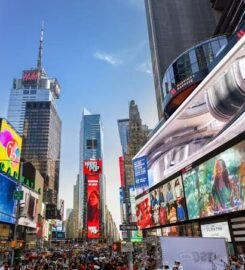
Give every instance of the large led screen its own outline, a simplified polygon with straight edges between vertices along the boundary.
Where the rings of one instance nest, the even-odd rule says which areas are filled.
[[[150,194],[150,201],[152,217],[153,222],[154,226],[170,224],[180,222],[186,220],[186,209],[183,191],[183,187],[181,178],[180,176],[163,185],[153,190]]]
[[[34,192],[23,186],[22,185],[23,195],[23,200],[20,201],[21,205],[20,210],[22,218],[21,216],[19,219],[18,224],[24,226],[34,228],[36,228],[37,224],[37,214],[38,198],[38,194]]]
[[[1,192],[0,201],[0,221],[2,222],[11,223],[15,223],[15,217],[14,219],[16,209],[16,205],[15,201],[13,197],[16,190],[17,183],[5,175],[1,173],[0,174],[0,188]]]
[[[2,119],[1,121],[0,134],[0,171],[2,171],[17,179],[18,179],[19,171],[20,159],[22,143],[22,139],[18,133],[8,124],[6,120]]]
[[[87,237],[90,238],[99,238],[100,236],[100,198],[99,179],[99,175],[87,175]]]
[[[137,224],[139,228],[140,229],[149,228],[153,226],[153,222],[152,218],[150,201],[150,197],[149,192],[138,199],[136,201],[136,212]]]
[[[245,140],[232,147],[194,168],[183,174],[184,183],[184,187],[189,219],[193,219],[217,215],[245,209]]]

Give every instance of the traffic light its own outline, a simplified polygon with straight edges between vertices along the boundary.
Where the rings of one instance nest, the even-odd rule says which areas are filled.
[[[114,242],[112,245],[112,251],[117,252],[121,252],[121,242]]]

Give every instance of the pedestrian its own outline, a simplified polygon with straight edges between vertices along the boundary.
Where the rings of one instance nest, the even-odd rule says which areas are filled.
[[[175,263],[176,264],[178,268],[176,269],[181,270],[185,269],[182,267],[184,266],[182,266],[180,261],[178,260],[176,260]]]

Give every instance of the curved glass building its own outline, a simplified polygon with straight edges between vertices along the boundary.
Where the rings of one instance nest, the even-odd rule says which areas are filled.
[[[228,41],[226,36],[220,36],[204,41],[182,53],[179,57],[175,59],[165,72],[162,83],[162,87],[163,91],[162,95],[164,98],[162,102],[163,110],[165,113],[166,118],[169,118],[172,114],[181,104],[188,96],[206,76],[209,72],[212,64],[223,48],[227,45]]]

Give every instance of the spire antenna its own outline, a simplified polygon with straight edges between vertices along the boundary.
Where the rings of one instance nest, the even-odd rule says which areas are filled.
[[[43,41],[44,25],[44,21],[42,21],[41,31],[40,40],[38,54],[37,66],[38,70],[41,70],[42,68],[42,61],[43,45]]]

